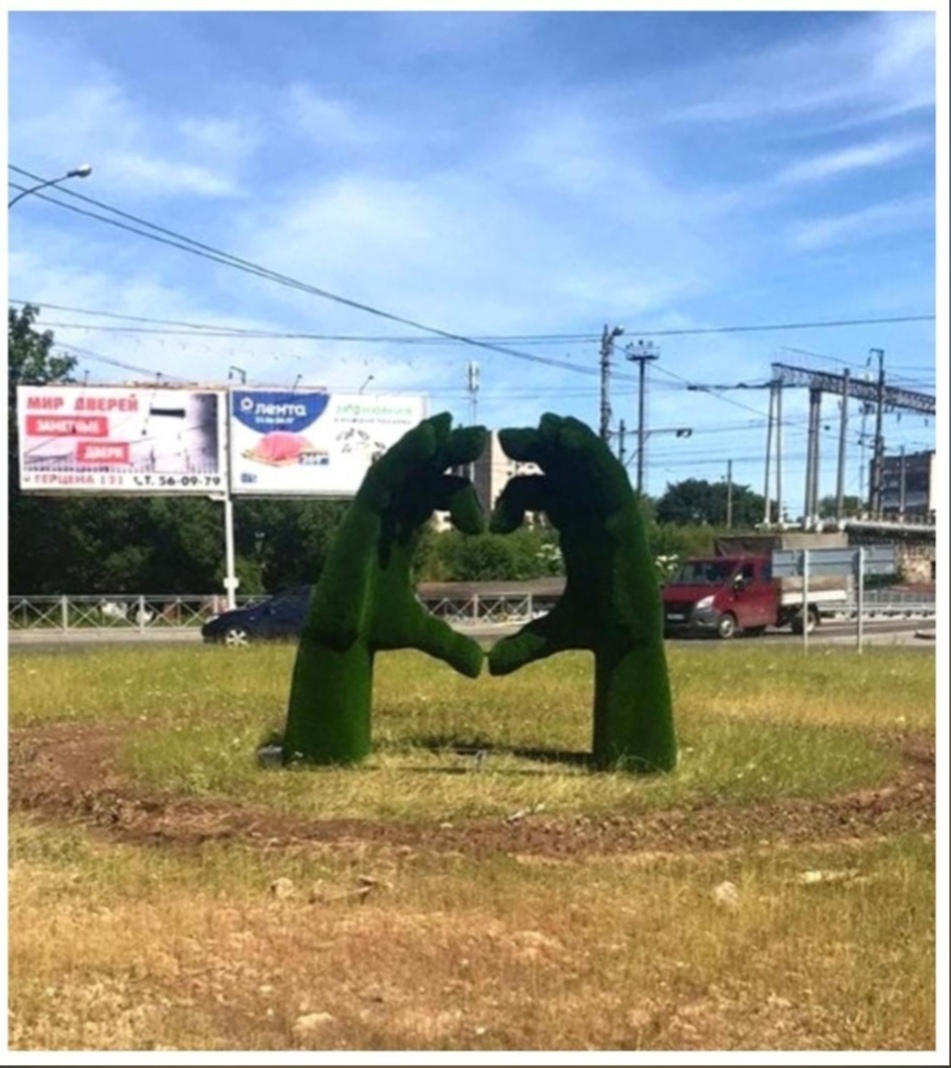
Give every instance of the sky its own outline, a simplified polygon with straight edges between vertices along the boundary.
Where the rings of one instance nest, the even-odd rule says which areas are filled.
[[[948,378],[936,383],[936,350],[947,305],[936,302],[935,262],[946,263],[947,239],[936,249],[936,205],[935,15],[929,11],[492,11],[229,11],[12,11],[8,23],[8,164],[9,195],[88,162],[93,173],[20,200],[8,214],[8,296],[33,303],[88,383],[191,382],[427,395],[430,410],[496,428],[534,425],[546,410],[601,426],[601,335],[616,328],[608,392],[613,449],[623,448],[634,480],[639,413],[637,353],[651,353],[646,372],[644,490],[655,497],[682,479],[727,480],[763,493],[771,364],[875,378],[881,349],[887,384],[945,398]],[[803,512],[808,390],[783,390],[783,505],[791,519]],[[874,417],[849,402],[845,493],[866,496]],[[884,416],[885,455],[936,448],[936,420],[905,409]],[[839,401],[827,394],[822,409],[820,496],[836,493]],[[128,226],[174,242],[200,242],[206,256],[143,237]],[[467,389],[471,364],[477,365],[478,391]]]

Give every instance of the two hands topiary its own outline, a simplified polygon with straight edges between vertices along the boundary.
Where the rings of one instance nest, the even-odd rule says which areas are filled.
[[[550,613],[495,644],[488,656],[490,674],[505,675],[528,663],[567,649],[589,649],[595,657],[593,760],[597,767],[669,771],[677,759],[658,584],[637,502],[625,470],[603,442],[580,420],[544,414],[537,428],[501,430],[499,437],[504,451],[515,460],[535,463],[543,473],[514,477],[503,490],[492,516],[491,529],[504,533],[517,529],[526,512],[544,512],[558,530],[567,574],[564,595]],[[468,534],[484,530],[484,515],[470,481],[445,471],[474,461],[482,452],[487,432],[481,426],[451,430],[451,417],[446,413],[422,421],[370,468],[338,532],[311,603],[295,663],[283,747],[285,761],[326,764],[358,762],[370,751],[373,660],[377,650],[415,648],[441,659],[473,679],[481,672],[482,648],[426,612],[415,597],[411,563],[421,532],[434,510],[447,510],[455,527]]]

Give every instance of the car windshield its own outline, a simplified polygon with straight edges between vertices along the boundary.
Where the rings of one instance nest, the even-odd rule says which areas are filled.
[[[729,579],[735,568],[735,562],[727,560],[692,560],[684,563],[667,583],[671,586],[721,585]]]
[[[311,592],[311,587],[307,586],[289,588],[277,594],[271,600],[272,606],[282,606],[290,604],[296,604],[307,601]]]

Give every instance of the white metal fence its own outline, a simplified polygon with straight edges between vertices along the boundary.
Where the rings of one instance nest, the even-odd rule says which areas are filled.
[[[224,595],[143,595],[70,595],[56,596],[36,595],[12,596],[8,598],[8,626],[10,631],[53,630],[164,630],[199,629],[208,620],[227,608]],[[478,594],[467,588],[461,595],[420,596],[420,602],[433,614],[454,625],[521,624],[548,612],[558,598],[550,593]],[[929,619],[935,616],[935,594],[885,589],[863,591],[863,619]],[[833,614],[845,620],[858,618],[858,603],[844,603]],[[236,597],[239,608],[264,599],[264,595]]]
[[[209,619],[226,609],[227,604],[225,596],[207,595],[118,595],[110,596],[88,595],[65,595],[61,596],[16,596],[8,598],[8,626],[10,631],[54,629],[60,630],[103,629],[130,630],[199,628]],[[261,596],[237,598],[239,606],[261,600]]]

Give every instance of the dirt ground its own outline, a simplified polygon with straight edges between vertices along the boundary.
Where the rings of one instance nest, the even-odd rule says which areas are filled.
[[[898,732],[887,739],[902,753],[901,772],[885,787],[819,800],[789,800],[738,807],[706,804],[632,815],[542,817],[535,813],[530,820],[479,820],[440,824],[347,819],[307,820],[232,801],[214,802],[148,791],[121,774],[116,761],[122,730],[58,725],[10,732],[9,806],[52,821],[80,822],[122,842],[185,849],[211,840],[239,842],[273,850],[312,842],[361,841],[369,845],[422,847],[431,852],[450,852],[479,857],[502,854],[568,858],[582,855],[668,851],[680,853],[727,849],[752,845],[773,846],[882,836],[898,829],[933,829],[935,815],[935,751],[932,737]]]
[[[333,884],[316,900],[290,884],[287,898],[276,894],[285,877],[239,908],[225,899],[210,901],[193,915],[168,909],[145,921],[132,907],[79,904],[62,914],[58,930],[42,915],[38,932],[68,962],[57,931],[67,930],[79,956],[91,950],[102,964],[90,972],[63,964],[32,989],[21,966],[19,999],[11,1013],[11,1047],[25,1049],[222,1048],[287,1049],[570,1049],[838,1049],[848,1042],[899,1049],[927,1047],[934,1026],[927,1010],[908,998],[895,1009],[886,985],[871,1018],[855,1010],[865,996],[829,1005],[811,990],[838,991],[839,942],[798,948],[794,963],[781,954],[779,975],[733,967],[744,945],[759,953],[771,938],[771,919],[765,912],[745,933],[727,922],[722,946],[711,950],[705,934],[691,936],[697,959],[684,964],[683,929],[672,927],[661,957],[628,970],[651,916],[666,916],[664,904],[624,908],[605,928],[598,928],[590,902],[567,900],[551,915],[536,917],[530,894],[515,900],[502,915],[470,909],[461,920],[452,910],[409,899],[396,909],[386,897],[362,904],[369,885]],[[533,814],[528,818],[406,822],[299,817],[236,801],[213,801],[148,790],[122,771],[119,758],[126,728],[57,725],[15,730],[10,734],[10,807],[40,821],[84,827],[102,841],[199,856],[203,843],[235,843],[271,861],[325,851],[366,864],[380,858],[482,859],[499,857],[564,872],[579,860],[624,857],[638,864],[688,856],[716,862],[728,853],[872,845],[894,833],[934,830],[935,750],[930,736],[905,732],[882,737],[902,755],[899,770],[887,786],[831,798],[730,806],[714,801],[637,814],[586,816]]]

